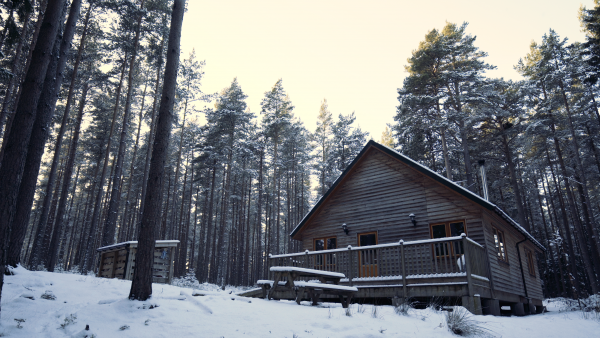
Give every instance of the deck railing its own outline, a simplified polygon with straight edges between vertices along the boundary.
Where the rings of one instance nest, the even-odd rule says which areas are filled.
[[[292,266],[345,273],[350,285],[355,281],[384,280],[403,280],[403,285],[407,285],[407,279],[446,277],[466,277],[470,285],[472,279],[487,281],[489,277],[486,260],[486,253],[484,247],[464,235],[460,236],[436,239],[375,245],[371,246],[341,248],[337,249],[277,255],[270,255],[269,266]]]

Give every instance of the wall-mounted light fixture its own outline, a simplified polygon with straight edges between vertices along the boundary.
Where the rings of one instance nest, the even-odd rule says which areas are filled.
[[[414,213],[410,213],[412,214],[409,214],[409,216],[411,220],[411,221],[415,227],[417,224],[416,217]]]
[[[346,235],[350,234],[349,233],[349,230],[345,222],[344,224],[343,222],[342,226],[341,226]]]

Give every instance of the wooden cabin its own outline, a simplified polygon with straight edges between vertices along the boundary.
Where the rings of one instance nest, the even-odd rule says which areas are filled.
[[[292,238],[302,242],[304,252],[270,256],[269,266],[300,266],[316,269],[342,272],[348,277],[340,282],[357,287],[359,291],[355,298],[422,299],[433,297],[448,299],[464,306],[474,313],[500,315],[501,309],[509,309],[518,316],[542,311],[542,287],[535,254],[544,252],[545,248],[524,229],[497,206],[394,150],[370,140],[326,193],[290,234]]]
[[[135,258],[138,242],[136,241],[129,241],[99,248],[97,250],[100,254],[98,273],[98,277],[132,280],[135,266]],[[157,240],[155,245],[153,269],[153,283],[165,283],[170,284],[172,280],[174,255],[179,240]]]

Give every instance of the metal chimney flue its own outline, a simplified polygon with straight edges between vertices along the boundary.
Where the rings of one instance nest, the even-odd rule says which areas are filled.
[[[487,201],[489,201],[488,188],[486,175],[485,164],[485,160],[479,160],[478,163],[480,167],[482,180],[483,196],[484,194],[483,198]]]

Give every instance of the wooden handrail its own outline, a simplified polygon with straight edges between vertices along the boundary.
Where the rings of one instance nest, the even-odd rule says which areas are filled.
[[[268,257],[272,258],[291,257],[298,256],[302,256],[306,254],[310,255],[329,254],[327,253],[345,252],[348,250],[357,251],[361,251],[380,248],[399,247],[400,243],[389,243],[385,244],[381,244],[368,246],[350,247],[349,249],[343,248],[325,250],[313,251],[307,250],[303,252],[285,254],[271,255]],[[453,242],[457,242],[462,240],[462,236],[455,236],[453,237],[448,237],[435,239],[423,240],[418,240],[414,241],[404,242],[404,246],[410,246],[414,245],[427,244],[447,242],[448,243]],[[480,244],[467,237],[468,241],[483,248]]]
[[[401,278],[404,286],[408,284],[407,279],[416,278],[441,277],[466,277],[469,285],[469,294],[473,294],[473,287],[477,284],[481,284],[481,279],[473,280],[472,275],[489,278],[490,274],[485,264],[486,252],[485,248],[463,234],[462,236],[405,242],[401,241],[394,243],[357,247],[348,246],[344,248],[315,251],[306,250],[298,253],[275,255],[269,255],[268,266],[291,266],[344,273],[348,278],[350,285],[358,278]]]

